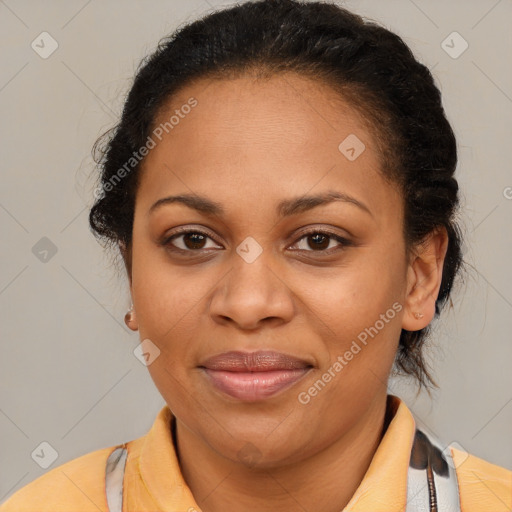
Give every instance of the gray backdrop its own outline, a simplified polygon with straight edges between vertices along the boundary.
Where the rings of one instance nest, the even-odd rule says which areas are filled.
[[[91,147],[98,135],[115,123],[138,61],[154,48],[159,39],[177,27],[229,2],[210,0],[108,1],[88,0],[58,1],[0,0],[0,82],[1,156],[0,223],[2,230],[0,284],[1,345],[0,370],[0,501],[45,472],[79,455],[144,435],[164,403],[144,367],[132,353],[140,340],[122,322],[130,298],[125,277],[118,275],[88,229],[87,217],[93,190]],[[435,346],[431,350],[440,387],[430,398],[424,394],[417,396],[410,380],[393,380],[389,390],[403,398],[426,427],[447,442],[456,442],[469,452],[512,469],[512,404],[511,367],[512,287],[511,255],[512,175],[510,168],[512,81],[510,58],[512,51],[512,0],[352,0],[342,4],[398,32],[433,72],[444,95],[445,108],[458,138],[460,157],[458,176],[462,190],[462,220],[467,243],[465,283],[455,290],[453,308],[446,311],[437,326]],[[46,460],[35,457],[43,450]],[[41,467],[56,458],[48,468]]]

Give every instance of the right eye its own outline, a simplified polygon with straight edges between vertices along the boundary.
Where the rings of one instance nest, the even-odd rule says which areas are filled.
[[[213,240],[213,238],[207,233],[197,229],[184,228],[178,230],[178,231],[165,239],[161,244],[172,251],[185,252],[198,252],[204,249],[210,249],[213,247],[207,247],[204,245],[207,239]],[[181,247],[177,246],[173,241],[180,239],[181,237]]]

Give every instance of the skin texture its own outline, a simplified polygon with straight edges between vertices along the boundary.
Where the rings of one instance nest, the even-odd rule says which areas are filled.
[[[326,85],[292,73],[258,81],[248,76],[233,80],[201,80],[182,89],[159,119],[164,122],[193,96],[199,104],[167,134],[146,157],[136,199],[132,245],[125,254],[135,315],[129,327],[140,332],[140,340],[150,339],[162,352],[147,369],[177,419],[178,453],[183,474],[202,511],[238,511],[305,510],[339,511],[347,504],[362,479],[384,431],[387,384],[402,327],[412,331],[423,328],[433,319],[447,241],[444,230],[432,235],[423,246],[408,254],[403,236],[403,209],[400,191],[381,176],[376,142],[356,111]],[[309,361],[314,367],[302,380],[271,398],[257,402],[241,402],[214,389],[199,366],[206,358],[230,350],[252,351],[262,349],[277,350]],[[397,302],[401,309],[308,404],[299,403],[298,394],[308,390],[350,347],[360,333],[374,324]],[[281,219],[275,207],[282,200],[328,191],[345,193],[365,204],[371,213],[349,202],[335,202]],[[218,203],[227,211],[223,217],[205,215],[176,202],[147,213],[156,200],[176,194],[198,194]],[[340,142],[353,133],[367,146],[357,159],[350,162],[338,149]],[[250,264],[235,251],[248,236],[257,241],[263,252]],[[160,244],[181,226],[206,232],[210,238],[196,239],[179,235],[165,247]],[[325,229],[350,241],[345,246],[333,238],[314,240],[304,234],[305,228]],[[171,252],[172,244],[183,252]]]

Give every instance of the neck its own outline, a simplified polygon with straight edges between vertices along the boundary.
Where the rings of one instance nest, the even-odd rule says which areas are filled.
[[[346,506],[360,484],[385,431],[390,418],[386,417],[386,396],[378,395],[363,417],[351,429],[323,450],[299,462],[269,469],[251,468],[221,456],[176,419],[177,452],[183,477],[198,504],[203,512],[222,512],[235,509],[240,512],[269,512],[278,508],[282,510],[321,510],[325,512],[338,512]]]

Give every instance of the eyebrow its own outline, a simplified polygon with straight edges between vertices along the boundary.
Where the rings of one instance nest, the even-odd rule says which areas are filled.
[[[347,194],[336,191],[328,191],[318,195],[302,196],[281,201],[277,206],[276,211],[277,215],[283,218],[302,213],[316,207],[329,204],[333,202],[341,202],[351,204],[356,206],[373,217],[373,215],[369,208],[361,201]],[[153,213],[164,205],[179,203],[206,215],[222,217],[226,212],[221,204],[206,197],[200,196],[193,194],[182,194],[180,195],[164,197],[155,202],[148,211],[148,215]]]

